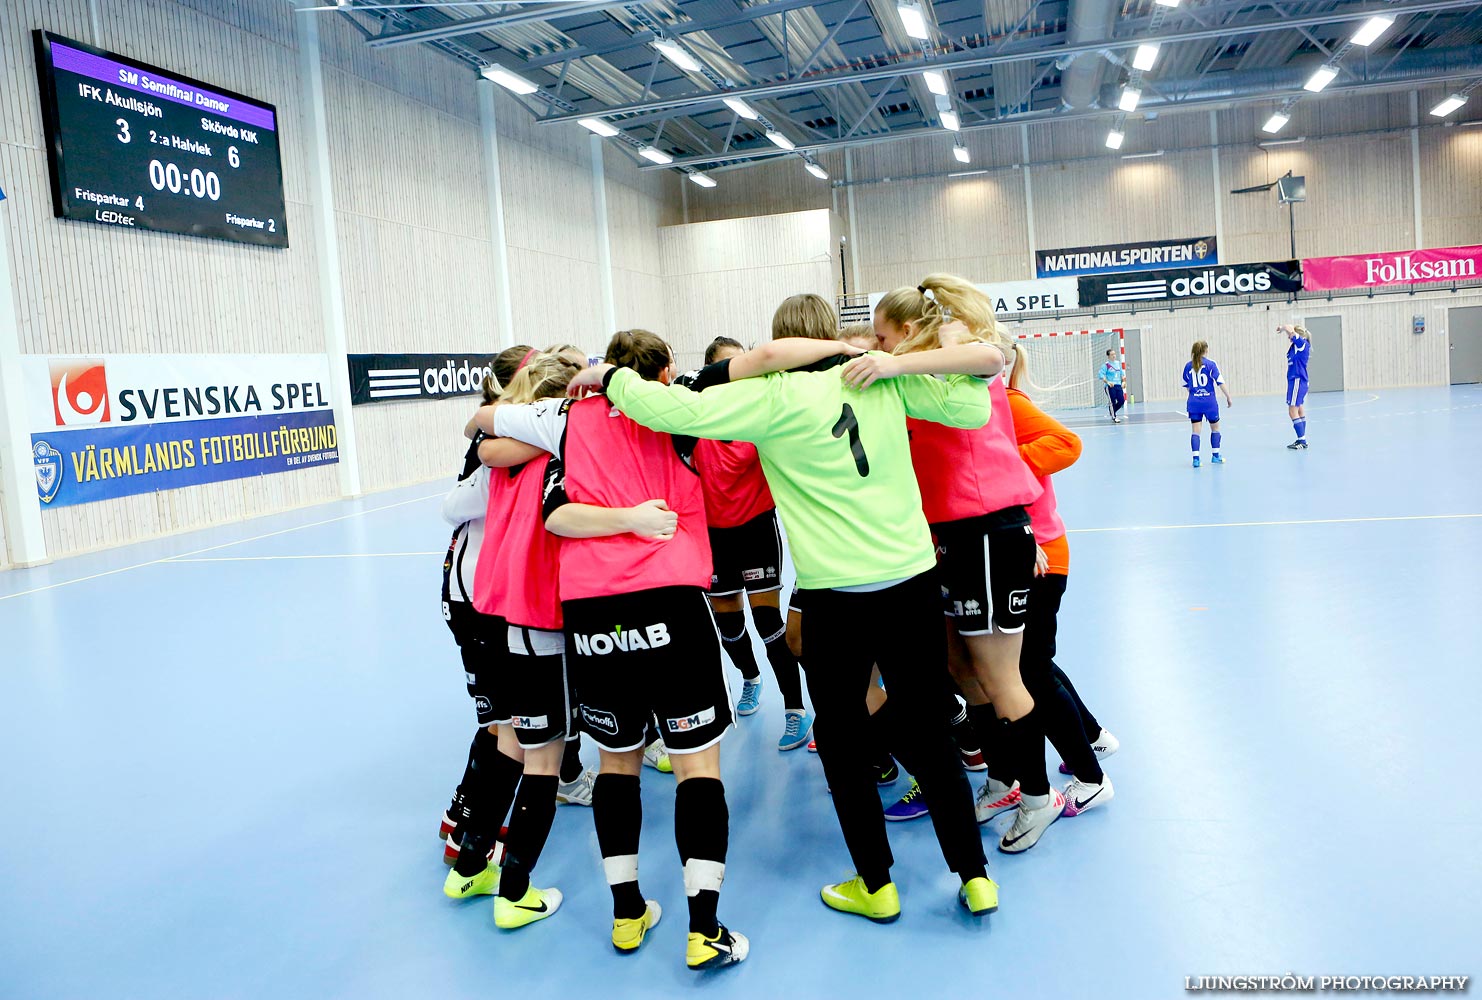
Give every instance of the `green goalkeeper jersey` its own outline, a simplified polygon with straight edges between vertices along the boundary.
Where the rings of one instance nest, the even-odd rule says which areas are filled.
[[[614,370],[606,388],[610,402],[633,420],[655,430],[696,437],[754,442],[787,532],[799,587],[811,589],[857,586],[914,576],[933,567],[935,555],[911,461],[905,418],[909,416],[958,428],[979,428],[990,420],[990,398],[985,381],[969,376],[906,376],[878,381],[863,391],[845,386],[838,370],[784,372],[708,388],[704,393],[644,380],[630,369]]]

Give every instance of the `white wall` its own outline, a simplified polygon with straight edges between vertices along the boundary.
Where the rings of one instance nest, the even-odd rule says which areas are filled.
[[[701,364],[704,348],[717,336],[728,336],[750,345],[770,338],[771,318],[779,302],[791,295],[811,291],[832,303],[837,281],[837,251],[840,222],[829,210],[823,209],[781,215],[698,223],[664,228],[660,234],[668,315],[668,337],[682,371]]]
[[[259,353],[324,351],[320,255],[315,244],[303,91],[293,10],[282,0],[109,0],[101,4],[101,35],[93,38],[86,0],[5,0],[0,6],[0,176],[5,187],[23,353]],[[374,51],[337,15],[319,16],[331,178],[349,352],[496,352],[495,266],[475,74],[467,65],[424,45]],[[53,219],[30,30],[41,27],[277,104],[291,247],[284,251],[64,222]],[[596,352],[613,332],[602,328],[590,145],[579,126],[536,127],[525,109],[501,92],[495,103],[515,340],[539,346],[570,340]],[[326,468],[194,487],[42,512],[49,554],[57,556],[331,499],[339,494],[336,472]],[[604,152],[618,325],[667,329],[658,227],[680,220],[676,174],[640,172],[623,152],[609,146]],[[363,488],[368,491],[444,477],[457,467],[470,399],[361,406],[354,409]]]
[[[317,294],[317,257],[309,215],[307,165],[301,143],[290,140],[304,132],[291,11],[281,2],[183,4],[158,0],[112,0],[99,6],[102,37],[93,39],[85,0],[13,0],[0,5],[0,172],[9,198],[11,251],[22,351],[30,353],[296,353],[322,351],[323,338]],[[31,36],[32,28],[45,28],[272,102],[279,109],[285,193],[291,248],[285,251],[61,221],[53,218]],[[337,493],[336,472],[329,468],[209,484],[42,512],[47,551],[55,556],[329,499]]]

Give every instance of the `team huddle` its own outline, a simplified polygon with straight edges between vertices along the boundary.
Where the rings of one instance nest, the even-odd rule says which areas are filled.
[[[443,507],[456,528],[444,567],[443,610],[460,648],[480,725],[441,830],[451,898],[493,894],[495,924],[513,930],[556,914],[562,894],[531,882],[560,803],[590,804],[613,908],[612,944],[621,954],[638,950],[663,910],[639,888],[640,777],[646,765],[676,775],[674,824],[688,906],[687,966],[706,970],[745,960],[750,942],[719,919],[730,823],[718,745],[741,716],[757,711],[764,682],[745,623],[748,604],[784,704],[779,750],[817,749],[855,875],[819,891],[828,908],[884,923],[900,916],[886,821],[929,817],[964,910],[981,917],[999,907],[999,886],[988,876],[981,824],[1012,813],[996,844],[1006,854],[1030,850],[1056,821],[1109,803],[1115,791],[1100,762],[1118,749],[1055,661],[1057,613],[1068,582],[1069,549],[1051,478],[1080,458],[1081,440],[1029,400],[1026,354],[994,319],[990,299],[962,278],[938,274],[884,296],[869,324],[840,330],[832,307],[815,295],[792,296],[775,311],[771,340],[750,351],[722,337],[708,349],[703,369],[679,376],[668,343],[644,330],[618,332],[595,367],[577,349],[514,347],[496,357],[482,406],[470,422],[463,474]],[[779,517],[797,576],[784,622],[780,597],[783,557]],[[1068,785],[1052,786],[1045,763],[1045,739],[1060,753]],[[585,773],[576,750],[579,733],[597,744],[601,766]],[[886,809],[876,788],[911,773],[906,794]],[[743,675],[734,701],[722,650]],[[988,772],[975,796],[966,770]]]

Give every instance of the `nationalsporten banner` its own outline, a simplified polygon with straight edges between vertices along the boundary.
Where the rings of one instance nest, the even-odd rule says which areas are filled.
[[[1217,242],[1214,235],[1181,239],[1149,241],[1038,251],[1036,255],[1037,276],[1042,279],[1067,276],[1156,270],[1218,264]]]
[[[1482,261],[1482,246],[1464,246],[1361,255],[1303,259],[1302,264],[1304,290],[1315,291],[1453,281],[1477,278]]]

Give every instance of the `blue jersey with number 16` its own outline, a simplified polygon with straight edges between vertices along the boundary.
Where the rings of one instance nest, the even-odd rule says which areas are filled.
[[[1190,403],[1214,399],[1215,386],[1223,383],[1217,366],[1212,360],[1204,359],[1197,374],[1193,369],[1192,363],[1186,363],[1183,372],[1183,383],[1188,391]]]

